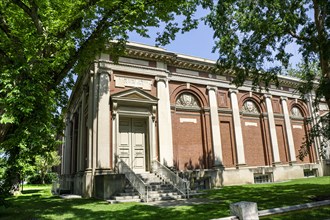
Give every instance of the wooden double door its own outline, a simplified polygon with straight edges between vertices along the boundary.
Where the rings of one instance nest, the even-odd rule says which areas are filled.
[[[146,147],[147,139],[147,120],[143,118],[120,117],[119,122],[118,147],[118,156],[136,172],[146,172],[147,151]]]

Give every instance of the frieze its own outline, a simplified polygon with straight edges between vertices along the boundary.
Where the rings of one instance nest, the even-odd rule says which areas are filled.
[[[115,76],[115,86],[118,87],[130,87],[141,88],[145,90],[151,90],[151,86],[152,84],[151,80],[142,79],[138,78],[127,77],[121,76]]]

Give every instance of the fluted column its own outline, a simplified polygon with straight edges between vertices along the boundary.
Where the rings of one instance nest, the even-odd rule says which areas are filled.
[[[238,90],[234,89],[229,89],[231,101],[233,116],[235,139],[237,155],[237,165],[245,165],[245,157],[243,140],[241,122],[240,118],[239,107],[237,97]]]
[[[221,141],[220,128],[218,110],[217,100],[216,96],[217,88],[208,86],[207,88],[208,90],[210,109],[211,123],[212,143],[214,155],[214,166],[218,166],[223,164],[222,149]]]
[[[275,122],[272,105],[271,100],[271,96],[269,95],[264,95],[265,99],[267,111],[269,128],[270,133],[271,143],[273,155],[273,163],[280,163],[280,159],[279,154],[278,144],[276,130]]]
[[[172,129],[171,111],[170,106],[170,100],[168,84],[168,79],[165,77],[156,77],[157,85],[157,96],[159,100],[158,103],[158,128],[159,146],[160,162],[165,165],[169,166],[173,166],[173,152]]]
[[[289,152],[290,162],[296,162],[296,158],[294,144],[293,136],[292,132],[291,123],[288,110],[287,102],[287,98],[285,97],[281,97],[282,108],[284,116],[285,126],[286,133],[288,142]]]

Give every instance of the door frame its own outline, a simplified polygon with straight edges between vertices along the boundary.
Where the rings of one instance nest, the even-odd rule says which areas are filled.
[[[118,160],[118,156],[117,152],[119,144],[118,142],[119,126],[119,121],[120,117],[143,118],[146,120],[146,144],[145,148],[146,154],[145,153],[146,161],[146,171],[151,171],[151,161],[157,159],[158,151],[156,141],[156,121],[155,123],[157,108],[158,100],[159,99],[142,90],[137,88],[126,90],[115,94],[111,96],[111,104],[112,126],[112,167],[116,167]]]

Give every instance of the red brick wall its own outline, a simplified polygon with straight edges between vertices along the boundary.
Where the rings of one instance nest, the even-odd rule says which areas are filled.
[[[226,167],[234,167],[236,164],[236,153],[235,146],[233,138],[234,133],[233,135],[232,125],[231,121],[220,121],[220,125],[221,141],[222,147],[223,165]]]
[[[277,121],[276,124],[276,131],[278,144],[280,160],[282,164],[287,164],[289,161],[289,157],[288,146],[286,141],[285,130],[284,122],[280,121]]]
[[[249,166],[259,166],[266,165],[267,163],[267,158],[266,149],[264,145],[262,132],[261,123],[259,119],[258,120],[246,118],[242,118],[241,121],[242,123],[243,141],[245,153],[246,163]],[[257,123],[257,126],[245,126],[245,122],[256,123]]]
[[[201,119],[201,114],[196,114],[180,112],[176,112],[172,114],[173,141],[174,163],[180,170],[191,169],[198,169],[206,167],[206,158],[204,146],[203,141],[203,128]],[[187,122],[180,122],[180,118],[184,118],[195,119],[197,123]]]
[[[293,132],[294,145],[297,159],[297,163],[307,163],[312,162],[312,154],[305,156],[303,160],[300,160],[298,156],[299,156],[299,152],[301,148],[301,147],[306,139],[305,134],[306,136],[306,130],[303,121],[293,121],[293,120],[291,121],[292,125],[292,134]],[[299,128],[296,126],[300,126]]]

